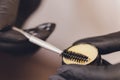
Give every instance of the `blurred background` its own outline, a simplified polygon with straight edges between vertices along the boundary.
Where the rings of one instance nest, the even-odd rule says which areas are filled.
[[[118,0],[89,0],[77,0],[73,1],[67,0],[44,0],[37,11],[34,13],[25,25],[25,26],[29,27],[33,27],[39,24],[46,22],[55,22],[57,25],[55,30],[52,35],[48,38],[48,42],[49,42],[61,49],[64,49],[71,45],[74,42],[79,39],[85,38],[88,37],[102,35],[107,34],[118,31],[120,30],[120,1]],[[119,54],[116,54],[116,56],[114,55],[109,56],[109,58],[111,62],[115,63],[118,61],[117,58]],[[114,57],[116,58],[112,58],[113,57]],[[112,61],[111,60],[112,59]]]
[[[101,35],[108,34],[113,32],[120,31],[120,0],[43,0],[42,3],[33,15],[29,18],[24,26],[24,28],[30,28],[46,22],[53,22],[57,24],[55,31],[52,34],[48,39],[47,42],[49,42],[54,45],[63,50],[64,49],[68,47],[74,42],[77,40],[88,37],[96,36]],[[34,55],[38,62],[40,61],[41,63],[39,64],[43,65],[41,68],[41,74],[37,74],[42,77],[41,78],[40,80],[47,80],[48,76],[54,74],[56,70],[61,64],[61,60],[60,56],[55,53],[53,53],[50,51],[43,49],[42,48],[39,52]],[[120,62],[119,54],[118,53],[120,52],[116,52],[111,54],[102,56],[103,58],[107,60],[113,64]]]

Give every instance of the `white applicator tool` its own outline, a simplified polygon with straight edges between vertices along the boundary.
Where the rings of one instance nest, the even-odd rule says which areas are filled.
[[[29,39],[29,41],[37,45],[47,49],[55,52],[59,54],[61,54],[63,51],[52,45],[51,44],[44,41],[26,32],[16,27],[11,28],[16,31],[21,33],[22,34],[27,38]]]

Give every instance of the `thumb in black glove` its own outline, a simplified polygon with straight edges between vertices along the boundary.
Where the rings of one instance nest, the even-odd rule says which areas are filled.
[[[50,78],[50,80],[120,80],[120,76],[119,78],[120,73],[119,68],[120,68],[120,64],[112,65],[108,65],[103,63],[103,65],[102,66],[88,65],[84,66],[78,65],[63,65],[60,69],[59,67],[58,73]],[[120,39],[120,32],[115,32],[117,33],[114,33],[102,36],[95,37],[83,39],[79,40],[72,45],[82,44],[85,43],[83,44],[87,44],[95,46],[97,49],[98,47],[98,50],[100,55],[102,54],[106,54],[111,53],[117,51],[119,51],[120,49],[120,41],[119,43]]]
[[[40,47],[30,42],[29,41],[25,36],[20,33],[15,31],[10,28],[13,26],[15,26],[21,28],[22,26],[33,12],[37,9],[40,4],[41,0],[28,0],[30,1],[26,0],[0,0],[0,29],[1,27],[0,36],[0,55],[4,54],[5,53],[19,56],[23,55],[21,56],[28,54],[32,54],[36,52]],[[41,39],[46,40],[54,30],[55,26],[55,24],[53,23],[46,23],[41,25],[40,25],[35,28],[26,30],[25,31],[32,34],[33,35]]]
[[[64,65],[58,69],[58,70],[57,74],[51,77],[50,76],[50,80],[120,80],[120,75],[119,77],[120,73],[120,64],[115,64],[117,65],[105,66],[93,66],[91,65],[87,66],[73,65]]]

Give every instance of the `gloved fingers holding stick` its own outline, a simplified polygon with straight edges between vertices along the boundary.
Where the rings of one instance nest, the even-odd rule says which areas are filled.
[[[36,11],[40,4],[42,0],[28,0],[30,1],[24,0],[0,0],[0,54],[2,54],[6,53],[12,55],[21,56],[30,54],[30,55],[36,52],[40,47],[30,42],[29,41],[25,36],[18,32],[12,29],[13,25],[15,27],[23,28],[22,27],[27,20],[32,14],[33,13]],[[50,35],[53,31],[55,27],[55,24],[53,23],[46,23],[39,25],[34,28],[30,29],[23,30],[43,40],[46,40]]]
[[[101,61],[102,59],[98,57],[95,57],[93,61],[94,62],[92,62],[88,64],[83,65],[79,64],[78,66],[78,63],[76,62],[74,63],[77,63],[77,64],[71,63],[71,64],[69,63],[73,61],[68,61],[68,60],[68,57],[66,57],[62,56],[65,58],[67,58],[67,59],[64,59],[63,60],[64,64],[68,64],[66,65],[64,65],[59,68],[57,74],[51,77],[50,76],[50,80],[120,80],[120,76],[119,78],[120,72],[120,64],[113,65],[107,64],[103,64],[105,63]],[[89,57],[89,55],[93,52],[95,51],[93,50],[97,50],[98,54],[97,55],[101,56],[103,54],[108,54],[113,52],[120,51],[120,32],[116,32],[114,33],[113,33],[101,36],[94,37],[88,38],[83,39],[79,40],[73,44],[69,49],[68,47],[69,52],[71,49],[71,51],[80,52],[83,56],[84,54]],[[91,56],[90,59],[92,58]],[[83,62],[78,62],[81,63]],[[82,44],[82,48],[81,46]],[[76,61],[78,61],[77,59]],[[97,58],[99,59],[96,59]]]

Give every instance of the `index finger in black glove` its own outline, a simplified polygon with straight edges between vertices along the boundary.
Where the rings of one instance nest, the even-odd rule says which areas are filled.
[[[119,77],[120,73],[120,71],[119,67],[120,69],[120,64],[115,64],[117,65],[105,66],[90,66],[92,65],[87,66],[73,65],[63,65],[63,66],[59,68],[58,73],[55,75],[50,77],[50,80],[120,80],[120,75]]]
[[[83,39],[76,41],[73,45],[84,43],[93,45],[98,48],[99,53],[102,54],[106,54],[118,51],[120,51],[120,31],[118,32],[117,32],[105,35],[101,36],[92,37]]]
[[[5,53],[16,56],[22,56],[34,54],[40,47],[37,45],[30,42],[29,41],[25,36],[18,32],[14,30],[10,29],[10,30],[2,32],[0,32],[0,54],[3,53],[1,54]],[[43,40],[46,40],[54,30],[56,25],[53,23],[46,23],[42,24],[34,28],[30,29],[23,30],[31,34],[32,35],[33,35]]]

